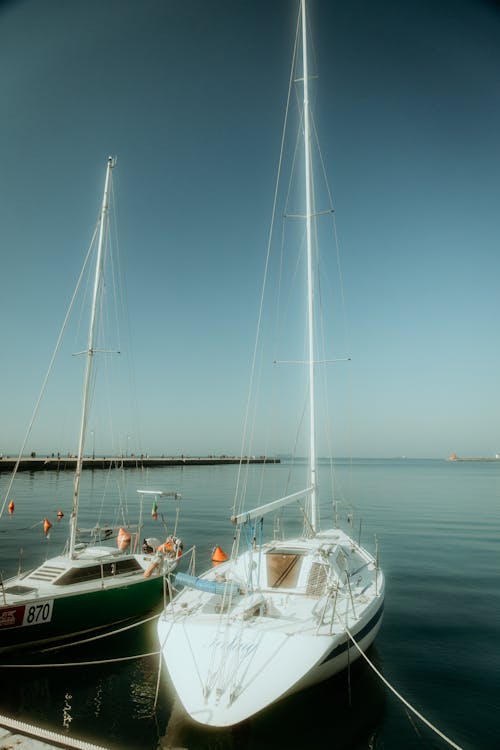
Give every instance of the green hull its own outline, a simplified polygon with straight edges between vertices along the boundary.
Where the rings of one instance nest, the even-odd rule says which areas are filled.
[[[0,627],[0,653],[25,649],[32,649],[51,644],[76,640],[80,637],[111,628],[115,625],[160,611],[163,603],[163,576],[157,576],[147,579],[141,578],[135,582],[83,592],[62,595],[53,597],[50,621],[37,624],[26,624],[13,627]],[[25,604],[26,612],[31,607],[34,613],[41,607],[36,598]],[[6,613],[13,608],[2,606],[0,610],[0,620],[2,620],[2,613]]]

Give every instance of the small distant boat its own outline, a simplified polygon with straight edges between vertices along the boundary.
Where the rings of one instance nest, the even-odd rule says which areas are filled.
[[[99,238],[96,256],[94,284],[87,346],[78,453],[75,470],[69,540],[63,553],[45,561],[34,569],[0,581],[0,653],[25,649],[35,649],[76,639],[144,615],[160,605],[163,599],[163,574],[176,568],[179,558],[178,549],[161,552],[159,540],[150,540],[143,551],[141,539],[142,521],[142,502],[145,495],[152,495],[156,501],[161,497],[172,497],[178,502],[180,493],[139,489],[138,523],[128,529],[97,526],[82,530],[78,525],[80,482],[86,435],[93,359],[96,352],[95,334],[97,313],[102,291],[106,229],[111,176],[115,161],[110,157],[107,164],[104,192],[100,214]],[[52,525],[47,517],[44,521],[44,532],[48,534]]]
[[[303,197],[304,207],[294,218],[305,220],[304,242],[307,293],[306,316],[306,360],[298,362],[307,374],[307,383],[300,404],[307,403],[309,456],[303,488],[233,516],[234,543],[228,560],[218,549],[214,560],[217,564],[200,576],[176,573],[174,587],[184,587],[166,606],[158,622],[158,634],[164,660],[174,687],[187,713],[198,723],[219,727],[234,725],[247,719],[285,696],[328,678],[345,668],[371,645],[381,625],[384,600],[384,577],[377,558],[337,526],[321,530],[320,523],[315,419],[323,413],[315,406],[315,369],[321,364],[314,339],[315,291],[317,301],[320,295],[315,284],[313,240],[317,213],[313,201],[310,143],[308,62],[305,0],[301,1],[299,20],[302,37],[302,70],[297,70],[294,81],[303,81],[303,118],[305,193]],[[300,504],[304,519],[303,534],[264,541],[262,529],[265,516],[292,504]]]

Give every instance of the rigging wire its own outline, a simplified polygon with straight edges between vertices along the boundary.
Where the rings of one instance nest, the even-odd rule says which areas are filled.
[[[244,421],[244,425],[240,455],[245,456],[245,441],[249,439],[251,444],[255,422],[252,423],[252,433],[248,435],[249,416],[257,359],[258,343],[260,339],[264,302],[264,297],[267,285],[267,278],[269,267],[271,247],[278,201],[278,193],[281,177],[283,162],[286,128],[293,84],[293,76],[294,66],[292,65],[289,82],[281,140],[280,154],[278,163],[270,227],[268,237],[264,274],[259,305],[257,327],[252,358],[251,370]],[[240,476],[243,464],[239,464],[235,496],[233,506],[233,516],[242,509],[243,498],[240,494]],[[299,37],[299,22],[298,22],[294,46],[293,61],[296,57]]]
[[[99,225],[99,221],[95,229],[74,291],[67,310],[59,335],[38,397],[23,441],[21,445],[15,465],[8,485],[0,512],[0,518],[3,516],[7,501],[11,491],[13,483],[29,437],[39,410],[42,399],[45,393],[48,381],[53,369],[55,361],[61,345],[67,326],[88,262],[91,255]]]
[[[132,330],[128,289],[127,282],[128,275],[123,269],[123,255],[120,248],[120,241],[118,223],[116,212],[117,202],[113,199],[111,203],[112,213],[112,235],[115,239],[116,250],[116,260],[118,285],[117,304],[117,325],[119,350],[123,351],[121,343],[122,335],[120,329],[120,320],[124,329],[124,339],[127,343],[132,341]],[[141,429],[141,425],[136,374],[137,370],[134,364],[134,347],[130,345],[124,348],[126,352],[126,360],[130,392],[131,416],[133,428],[136,433],[135,446],[135,453],[143,454],[143,441]],[[114,196],[114,181],[111,186]]]

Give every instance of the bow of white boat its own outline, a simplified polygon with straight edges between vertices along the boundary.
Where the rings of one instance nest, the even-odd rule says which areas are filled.
[[[197,722],[218,727],[234,725],[248,718],[273,703],[285,694],[325,657],[334,643],[332,637],[318,637],[309,627],[308,632],[298,632],[291,623],[289,629],[283,628],[283,621],[273,623],[265,618],[260,626],[247,627],[243,624],[235,623],[219,626],[215,621],[206,624],[182,618],[174,623],[162,617],[159,624],[159,632],[165,662],[176,691],[187,713]]]

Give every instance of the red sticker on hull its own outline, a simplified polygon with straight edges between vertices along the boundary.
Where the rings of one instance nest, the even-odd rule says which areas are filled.
[[[0,629],[15,627],[18,627],[22,625],[25,611],[25,605],[8,608],[0,608]]]

